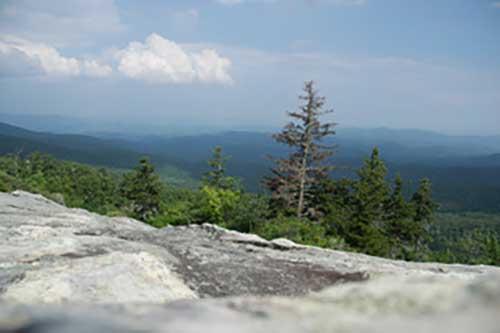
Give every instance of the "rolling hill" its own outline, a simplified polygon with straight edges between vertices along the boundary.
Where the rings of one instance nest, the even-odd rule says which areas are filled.
[[[147,154],[130,148],[116,140],[107,140],[84,135],[58,134],[31,131],[26,129],[4,123],[0,123],[0,155],[12,153],[18,153],[22,155],[26,155],[35,151],[49,154],[59,159],[69,160],[92,165],[99,166],[122,169],[131,169],[137,164],[138,160]],[[161,157],[151,156],[153,162],[161,166],[159,172],[163,179],[174,185],[194,187],[197,182],[191,178],[189,173],[176,167],[175,165],[171,165]]]

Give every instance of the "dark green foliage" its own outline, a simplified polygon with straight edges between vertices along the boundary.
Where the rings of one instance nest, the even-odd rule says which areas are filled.
[[[431,184],[428,178],[423,178],[418,189],[413,195],[411,199],[411,204],[414,211],[411,227],[411,232],[410,243],[416,256],[415,259],[422,258],[422,254],[427,250],[427,244],[430,240],[429,232],[433,221],[433,215],[438,205],[431,199]]]
[[[12,191],[14,183],[15,183],[15,179],[7,174],[3,171],[0,171],[0,192],[8,192]]]
[[[406,259],[406,253],[415,251],[414,230],[415,223],[413,223],[412,217],[413,213],[412,206],[406,202],[403,193],[403,181],[400,175],[397,173],[394,183],[393,191],[386,204],[385,211],[385,229],[386,235],[389,241],[389,255],[391,258]]]
[[[19,189],[42,194],[57,201],[65,204],[70,207],[79,207],[104,214],[111,210],[115,209],[118,198],[117,188],[118,176],[110,173],[104,169],[97,169],[76,163],[56,160],[48,156],[37,153],[33,153],[24,159],[16,155],[8,155],[0,158],[0,176],[3,190],[10,191]]]
[[[432,260],[450,263],[458,262],[468,264],[479,264],[496,265],[500,266],[500,244],[499,235],[490,231],[484,231],[480,229],[475,229],[474,231],[464,233],[460,236],[450,237],[443,237],[437,241],[441,244],[442,249],[430,252],[429,259]]]
[[[325,181],[316,193],[317,203],[321,210],[323,216],[322,221],[327,230],[327,235],[333,235],[342,237],[350,247],[368,254],[410,260],[421,258],[426,252],[426,245],[429,240],[428,236],[433,214],[436,207],[430,197],[431,193],[430,182],[424,179],[420,188],[413,196],[411,202],[407,202],[404,194],[403,179],[397,174],[392,188],[386,180],[388,171],[380,156],[379,151],[375,147],[370,158],[366,160],[362,168],[357,171],[358,179],[354,180],[343,179],[334,181],[330,180]]]
[[[233,216],[231,220],[226,225],[227,228],[243,232],[255,233],[261,225],[267,222],[269,218],[269,201],[266,196],[248,193],[242,193],[234,209]]]
[[[123,175],[123,179],[120,185],[120,192],[122,196],[126,201],[125,206],[128,211],[131,211],[134,216],[144,221],[148,220],[158,213],[160,208],[163,186],[158,176],[154,172],[154,167],[149,163],[148,159],[144,158],[140,160],[140,165],[132,172]]]
[[[354,207],[353,181],[344,178],[339,180],[327,180],[318,187],[315,197],[317,201],[316,206],[320,207],[320,212],[323,217],[321,220],[326,228],[327,235],[346,235],[348,231],[352,219]]]
[[[353,185],[354,190],[353,201],[353,212],[345,238],[350,245],[366,253],[383,256],[388,254],[388,245],[384,232],[385,205],[388,200],[390,191],[390,187],[386,181],[387,169],[380,158],[378,149],[376,147],[372,153],[371,158],[366,160],[363,167],[358,172],[358,180]]]
[[[470,233],[477,229],[479,229],[496,234],[500,236],[500,214],[492,214],[472,212],[464,213],[438,213],[434,217],[434,222],[431,231],[433,235],[433,238],[438,238],[444,235],[448,237],[457,238],[461,237],[465,233]],[[433,244],[433,249],[441,249],[434,246]]]

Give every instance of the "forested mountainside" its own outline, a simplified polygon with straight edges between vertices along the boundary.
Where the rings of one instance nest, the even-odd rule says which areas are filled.
[[[134,165],[145,154],[134,149],[127,144],[118,140],[113,140],[103,139],[85,135],[63,134],[57,134],[31,131],[26,129],[4,123],[0,123],[0,155],[11,154],[18,154],[21,156],[26,156],[34,152],[40,152],[45,153],[60,159],[83,163],[95,166],[122,169],[131,169]],[[189,173],[180,169],[155,155],[153,158],[154,162],[161,165],[162,177],[171,183],[181,186],[196,186],[196,182],[191,178]]]
[[[192,188],[198,186],[197,180],[204,172],[211,149],[219,145],[223,147],[226,154],[231,157],[227,164],[228,173],[240,178],[248,191],[263,192],[261,178],[269,174],[271,164],[267,155],[282,156],[288,154],[287,150],[273,141],[270,134],[253,132],[230,132],[218,134],[177,137],[128,137],[121,135],[117,139],[112,135],[104,139],[81,135],[67,135],[35,132],[0,123],[0,154],[17,153],[26,154],[36,151],[48,153],[58,158],[96,165],[130,170],[141,156],[148,155],[157,166],[157,170],[164,180],[177,185]],[[338,147],[332,163],[342,168],[331,173],[333,178],[355,177],[353,169],[358,168],[374,146],[379,146],[383,158],[390,170],[389,178],[399,173],[406,179],[408,192],[414,191],[421,177],[429,177],[434,187],[434,196],[442,211],[455,211],[500,212],[500,154],[495,153],[497,137],[450,137],[425,131],[405,130],[361,130],[345,129],[334,141]]]
[[[9,125],[4,123],[0,123],[0,154],[13,153],[27,154],[37,151],[47,153],[59,158],[95,165],[99,165],[120,168],[128,168],[140,158],[140,154],[110,141],[82,135],[56,134],[29,131],[22,128]]]
[[[422,131],[416,131],[404,136],[405,131],[382,131],[383,135],[377,131],[361,130],[357,131],[349,130],[349,135],[339,135],[332,143],[337,144],[337,152],[332,158],[333,164],[340,168],[331,173],[333,178],[355,177],[354,170],[362,165],[364,159],[368,156],[374,146],[378,147],[390,171],[389,177],[394,177],[398,172],[406,179],[409,190],[415,190],[419,179],[428,176],[433,183],[435,199],[441,204],[441,211],[473,211],[500,212],[500,171],[499,155],[491,153],[497,149],[495,145],[496,137],[485,138],[483,146],[466,151],[460,150],[460,145],[464,139],[459,137],[454,140],[447,136],[443,136]],[[161,156],[170,163],[190,172],[194,178],[199,178],[203,173],[212,148],[219,145],[223,147],[226,154],[231,157],[227,163],[228,172],[241,178],[247,189],[256,192],[263,191],[261,179],[268,174],[272,164],[268,156],[284,156],[288,153],[287,149],[273,141],[270,134],[251,132],[230,132],[218,134],[168,138],[153,137],[130,141],[129,146],[134,149],[146,152],[154,156]],[[417,133],[422,134],[422,143],[411,143]],[[470,146],[481,145],[481,138],[473,138]],[[435,137],[431,142],[426,136]],[[391,142],[389,132],[394,134]],[[356,139],[354,133],[358,133],[360,137]],[[478,155],[481,151],[488,155]],[[401,143],[395,142],[401,138]]]

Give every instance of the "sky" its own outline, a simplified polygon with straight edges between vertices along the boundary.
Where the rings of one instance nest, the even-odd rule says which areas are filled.
[[[159,134],[177,131],[242,130],[266,130],[280,127],[287,121],[286,112],[295,110],[304,80],[314,80],[320,93],[335,112],[330,119],[345,127],[373,128],[378,127],[427,129],[450,134],[500,135],[500,1],[492,0],[149,0],[0,0],[0,113],[64,116],[91,123],[100,131],[128,131]]]

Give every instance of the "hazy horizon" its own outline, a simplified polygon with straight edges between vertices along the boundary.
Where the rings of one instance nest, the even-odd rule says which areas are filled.
[[[8,114],[0,113],[0,123],[2,123],[36,132],[43,132],[61,134],[107,135],[118,135],[143,137],[150,136],[172,136],[215,135],[233,132],[274,133],[281,130],[283,126],[255,127],[202,127],[190,126],[181,127],[173,125],[172,127],[157,125],[157,127],[142,128],[133,124],[124,124],[94,122],[89,119],[75,118],[59,115]],[[483,133],[467,133],[418,128],[403,128],[383,126],[375,127],[368,127],[346,126],[340,124],[335,127],[337,134],[343,134],[347,132],[364,131],[370,132],[377,131],[400,132],[407,133],[414,132],[433,133],[431,134],[453,137],[469,137],[500,138],[500,133],[485,134]],[[55,120],[54,124],[48,124]]]
[[[327,98],[326,106],[336,109],[332,119],[343,128],[368,128],[421,129],[452,135],[500,135],[500,44],[497,39],[500,28],[500,2],[493,0],[445,0],[438,2],[359,0],[186,0],[182,1],[92,0],[0,1],[0,113],[18,115],[61,116],[80,120],[96,131],[146,133],[245,130],[269,130],[281,127],[287,121],[286,112],[298,108],[298,97],[304,80],[315,80],[321,95]]]

